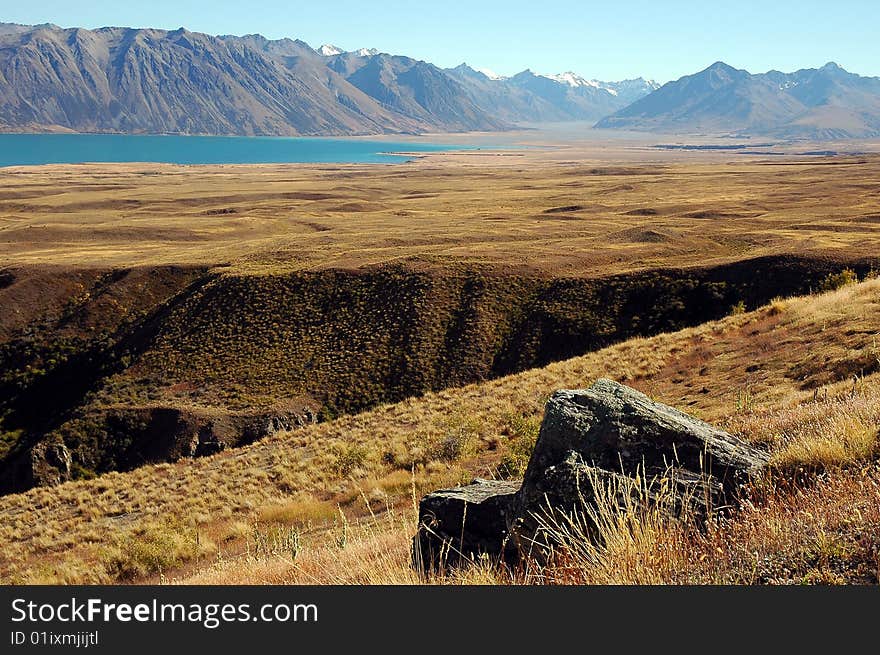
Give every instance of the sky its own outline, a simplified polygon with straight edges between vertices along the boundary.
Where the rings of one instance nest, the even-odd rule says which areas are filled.
[[[270,38],[299,38],[315,47],[328,42],[349,50],[366,47],[426,60],[445,68],[463,63],[509,75],[528,68],[538,73],[557,73],[571,70],[586,77],[612,81],[640,76],[665,82],[702,69],[719,60],[754,73],[773,69],[787,71],[820,66],[831,60],[858,74],[880,76],[880,0],[839,0],[835,2],[808,0],[669,1],[621,0],[600,2],[569,0],[500,1],[336,0],[193,0],[142,0],[134,3],[117,0],[0,0],[0,21],[33,24],[49,22],[62,26],[94,28],[108,25],[173,29],[180,27],[211,34],[262,34]]]

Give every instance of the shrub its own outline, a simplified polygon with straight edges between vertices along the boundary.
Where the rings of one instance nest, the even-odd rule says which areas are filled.
[[[130,580],[161,573],[166,570],[178,567],[184,562],[198,556],[200,547],[198,536],[194,530],[180,524],[167,523],[147,525],[123,537],[114,548],[107,551],[104,557],[105,569],[116,580]]]
[[[471,450],[471,435],[461,428],[460,430],[449,433],[442,437],[437,444],[435,452],[436,459],[449,462],[457,461],[463,457],[467,452]]]
[[[781,314],[785,312],[788,308],[788,303],[785,299],[780,297],[775,297],[777,298],[773,298],[768,306],[768,315],[772,316],[776,316]]]
[[[497,469],[498,474],[503,478],[521,477],[525,472],[540,431],[540,419],[536,417],[528,417],[520,415],[515,415],[508,418],[506,428],[510,435],[507,446]]]
[[[356,469],[361,467],[366,462],[368,455],[367,449],[362,444],[351,444],[339,449],[336,454],[336,469],[339,474],[343,476],[350,476]]]
[[[827,276],[820,285],[819,292],[828,292],[836,290],[848,285],[857,283],[859,281],[858,276],[852,269],[847,268],[837,273],[832,273]]]

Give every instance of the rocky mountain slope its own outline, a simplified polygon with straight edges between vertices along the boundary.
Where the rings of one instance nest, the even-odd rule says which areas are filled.
[[[522,121],[597,120],[654,88],[640,80],[617,83],[590,83],[574,75],[538,76],[528,71],[509,79],[491,79],[464,65],[447,71],[426,62],[364,48],[349,52],[328,44],[316,50],[300,40],[269,40],[259,35],[211,36],[180,29],[172,31],[111,27],[92,30],[45,25],[31,26],[0,24],[0,130],[263,135],[337,135],[447,131],[502,130]]]
[[[806,69],[787,74],[776,71],[756,75],[721,62],[717,62],[705,70],[670,83],[598,122],[597,127],[630,129],[660,132],[716,132],[763,135],[781,138],[809,138],[813,139],[874,137],[880,135],[880,78],[864,77],[850,73],[832,62],[817,69]]]
[[[328,44],[316,49],[297,39],[268,40],[260,35],[212,36],[180,29],[172,31],[110,27],[93,30],[1,23],[0,28],[0,131],[57,131],[259,135],[341,135],[505,130],[523,122],[598,121],[597,127],[665,133],[759,135],[775,138],[837,139],[880,136],[880,79],[852,74],[833,63],[788,74],[775,71],[754,75],[719,62],[702,71],[662,85],[640,78],[611,83],[588,79],[574,73],[537,74],[528,69],[508,78],[462,64],[446,70],[427,62],[365,48],[349,51]]]
[[[106,28],[97,30],[61,29],[49,26],[25,30],[6,28],[0,35],[0,125],[3,129],[68,130],[94,132],[283,135],[409,133],[430,130],[502,129],[505,125],[471,104],[447,77],[439,73],[440,82],[448,82],[446,111],[436,115],[429,110],[404,112],[366,93],[324,63],[324,58],[301,41],[270,41],[257,35],[216,37],[182,30],[168,31],[146,29]],[[423,86],[419,97],[430,97],[431,91]]]

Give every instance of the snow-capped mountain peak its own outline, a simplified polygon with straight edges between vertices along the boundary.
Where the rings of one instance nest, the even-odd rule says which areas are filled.
[[[569,71],[559,74],[546,74],[541,76],[572,87],[574,88],[586,86],[598,87],[599,85],[594,81],[589,81],[577,74],[571,71]]]
[[[325,44],[320,46],[317,50],[320,55],[325,56],[333,56],[342,54],[346,51],[338,47],[331,44]]]
[[[380,54],[378,50],[374,48],[363,48],[353,51],[348,51],[331,44],[324,44],[317,49],[317,52],[323,56],[333,56],[351,53],[361,57],[366,57]]]
[[[588,87],[606,92],[613,96],[624,95],[631,95],[633,90],[649,93],[661,86],[654,81],[640,78],[615,82],[606,82],[595,79],[587,79],[571,71],[559,74],[544,74],[539,76],[576,89]]]
[[[506,77],[496,73],[490,69],[486,68],[474,68],[477,72],[481,73],[491,80],[502,80],[507,79]]]

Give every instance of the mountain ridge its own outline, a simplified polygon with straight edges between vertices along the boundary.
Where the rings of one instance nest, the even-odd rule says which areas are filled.
[[[426,61],[365,48],[349,51],[327,44],[314,48],[300,39],[269,39],[259,34],[213,36],[180,28],[173,30],[119,27],[65,28],[49,23],[31,26],[0,22],[0,131],[300,136],[396,134],[509,130],[522,123],[587,121],[602,129],[622,129],[652,133],[748,136],[817,140],[880,137],[880,78],[852,74],[834,62],[789,73],[775,70],[754,74],[719,61],[698,72],[661,85],[642,77],[608,83],[571,72],[539,74],[528,68],[510,77],[464,64],[444,69]]]
[[[610,83],[582,89],[546,78],[547,88],[528,88],[505,79],[476,79],[460,70],[440,68],[428,62],[364,47],[350,52],[328,44],[313,48],[302,40],[288,38],[273,40],[258,34],[213,36],[180,28],[173,30],[122,27],[62,28],[52,24],[30,26],[0,22],[0,130],[253,135],[343,135],[506,130],[523,121],[596,120],[626,104]]]
[[[727,133],[737,135],[760,135],[792,139],[867,138],[880,136],[880,78],[862,76],[848,72],[832,61],[813,69],[802,69],[789,73],[772,70],[765,73],[753,74],[718,61],[703,70],[667,83],[655,91],[598,122],[597,128],[625,129],[660,132],[690,132]]]

